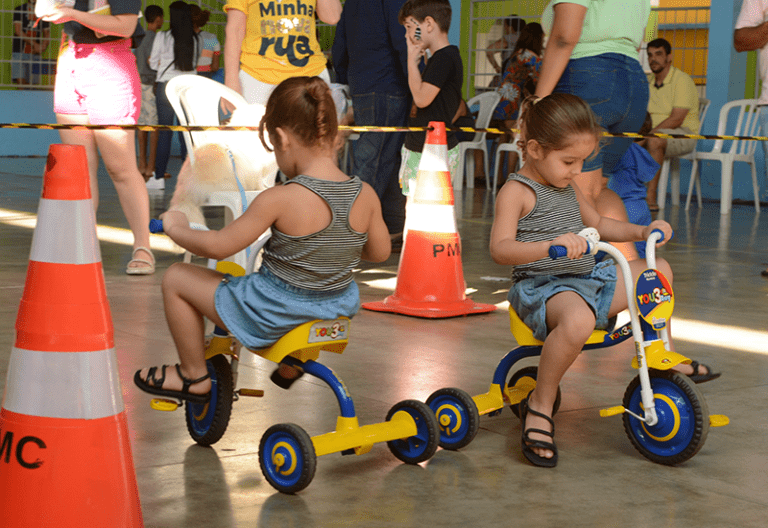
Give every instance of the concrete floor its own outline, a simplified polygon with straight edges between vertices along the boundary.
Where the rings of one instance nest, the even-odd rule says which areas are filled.
[[[702,209],[669,209],[666,214],[677,235],[661,252],[675,272],[677,350],[723,371],[722,379],[699,386],[713,414],[728,414],[731,425],[712,429],[700,453],[678,468],[651,463],[633,449],[619,418],[599,418],[598,409],[620,404],[626,387],[635,374],[630,365],[632,344],[582,354],[562,382],[563,402],[556,419],[560,464],[552,471],[528,465],[520,451],[520,423],[508,410],[498,417],[482,417],[475,441],[459,452],[440,451],[429,461],[418,466],[403,465],[380,443],[362,457],[330,455],[319,458],[315,478],[306,490],[294,496],[278,494],[261,475],[257,453],[261,434],[274,423],[295,422],[313,435],[333,430],[337,413],[336,401],[325,385],[307,375],[286,393],[268,382],[274,365],[254,355],[243,355],[239,385],[265,389],[265,398],[237,401],[226,435],[210,449],[196,446],[187,434],[182,412],[168,414],[150,410],[149,397],[132,385],[133,372],[142,366],[175,362],[176,353],[163,318],[160,285],[164,270],[180,256],[158,250],[158,273],[150,277],[128,277],[124,273],[131,247],[102,241],[102,258],[114,325],[116,350],[145,525],[153,527],[316,526],[658,526],[765,526],[768,507],[768,419],[768,332],[766,328],[767,280],[758,275],[768,259],[768,219],[747,205],[736,205],[730,215],[721,219],[718,203],[706,203]],[[361,424],[380,422],[394,403],[407,398],[425,399],[437,388],[456,386],[474,395],[487,391],[496,362],[514,345],[504,308],[490,314],[442,320],[427,320],[361,310],[354,320],[350,344],[343,355],[320,356],[345,382],[355,401]],[[23,290],[32,232],[8,211],[36,212],[45,160],[40,158],[0,158],[0,376],[0,389],[4,386],[17,309]],[[493,210],[490,196],[478,188],[457,196],[457,212],[463,247],[463,269],[473,300],[495,304],[505,303],[509,270],[490,261],[487,249]],[[357,278],[363,301],[380,300],[391,292],[380,286],[397,273],[397,256],[380,265],[364,265]],[[102,168],[99,224],[126,228],[114,190]],[[152,198],[153,216],[163,211],[171,196],[171,189]],[[172,160],[171,173],[178,171],[178,160]]]

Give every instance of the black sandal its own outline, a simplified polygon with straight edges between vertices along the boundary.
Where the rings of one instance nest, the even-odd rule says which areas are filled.
[[[693,369],[693,373],[688,376],[693,382],[698,384],[713,380],[719,378],[721,375],[721,373],[716,373],[707,365],[701,364],[697,361],[693,361],[690,365]],[[704,374],[698,374],[700,366],[705,368],[707,372]]]
[[[551,468],[557,466],[558,456],[558,451],[554,441],[554,423],[550,417],[531,409],[528,405],[528,398],[526,398],[519,403],[522,434],[521,447],[524,455],[528,461],[537,466]],[[528,413],[538,417],[546,419],[552,427],[552,432],[532,428],[526,430],[526,419]],[[553,441],[551,442],[530,439],[528,435],[533,432],[541,434],[551,437]],[[555,454],[550,458],[542,457],[534,452],[532,448],[550,450]]]
[[[140,377],[141,370],[136,372],[134,378],[134,382],[138,388],[150,394],[188,401],[192,403],[201,405],[207,403],[211,397],[211,392],[204,394],[193,394],[189,392],[189,388],[193,385],[210,378],[210,373],[197,379],[193,380],[188,379],[183,376],[180,369],[180,365],[176,363],[175,367],[180,378],[182,380],[183,386],[181,391],[170,390],[162,388],[166,377],[166,369],[167,365],[162,365],[162,377],[158,379],[155,375],[157,371],[158,367],[150,367],[145,380]]]

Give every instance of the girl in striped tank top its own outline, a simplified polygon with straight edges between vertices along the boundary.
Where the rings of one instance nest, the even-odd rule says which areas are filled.
[[[498,194],[489,250],[494,262],[513,266],[513,284],[508,296],[510,305],[544,345],[541,353],[535,390],[520,404],[523,454],[533,464],[544,467],[555,467],[558,457],[551,414],[561,379],[579,354],[594,328],[606,328],[609,319],[628,307],[625,290],[621,273],[610,258],[596,264],[593,256],[585,255],[588,243],[576,233],[587,227],[597,228],[602,240],[610,242],[644,241],[655,228],[664,232],[664,243],[672,237],[672,229],[666,221],[658,220],[645,227],[602,217],[586,200],[572,180],[581,173],[583,163],[599,146],[602,131],[589,105],[572,94],[553,94],[539,100],[531,98],[523,103],[520,146],[525,163],[518,174],[512,174]],[[695,363],[675,368],[696,381],[707,381],[716,377],[707,366]],[[551,260],[547,252],[553,244],[567,247],[567,259]],[[672,273],[667,261],[657,258],[657,266],[671,282]],[[635,278],[645,269],[645,261],[630,261],[630,267]]]
[[[272,231],[259,272],[236,278],[196,265],[176,263],[165,274],[162,287],[167,321],[181,362],[174,367],[154,367],[136,372],[134,382],[145,392],[201,403],[209,401],[211,386],[204,357],[204,316],[231,333],[246,347],[255,349],[268,347],[293,328],[311,320],[353,316],[359,308],[359,292],[351,273],[361,259],[380,263],[390,256],[390,238],[382,216],[380,202],[373,188],[356,177],[346,176],[336,165],[337,116],[328,84],[318,77],[294,77],[284,81],[271,94],[259,129],[264,147],[270,150],[263,134],[267,130],[279,167],[289,180],[286,184],[265,190],[257,196],[243,215],[219,231],[197,231],[191,229],[183,212],[167,212],[161,216],[165,233],[180,246],[199,256],[221,260],[251,245],[269,227]],[[301,374],[288,365],[280,365],[272,379],[285,389]]]

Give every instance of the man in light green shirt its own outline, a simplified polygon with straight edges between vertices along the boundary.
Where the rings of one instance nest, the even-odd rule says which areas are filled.
[[[694,81],[689,75],[672,66],[671,45],[663,37],[649,42],[647,48],[649,64],[652,73],[648,75],[650,94],[648,110],[651,116],[653,128],[650,133],[689,134],[698,133],[700,124],[698,115],[699,97]],[[697,139],[677,139],[647,138],[642,144],[661,166],[665,158],[677,157],[694,151]],[[658,210],[657,197],[660,169],[648,186],[647,201],[652,212]]]

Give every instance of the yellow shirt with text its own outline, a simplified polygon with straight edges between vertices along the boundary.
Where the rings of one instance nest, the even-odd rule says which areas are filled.
[[[270,84],[277,84],[289,77],[306,75],[310,76],[319,75],[326,67],[326,59],[317,40],[315,18],[316,4],[315,0],[229,0],[223,10],[235,9],[247,14],[246,32],[241,51],[241,68],[259,81]]]

